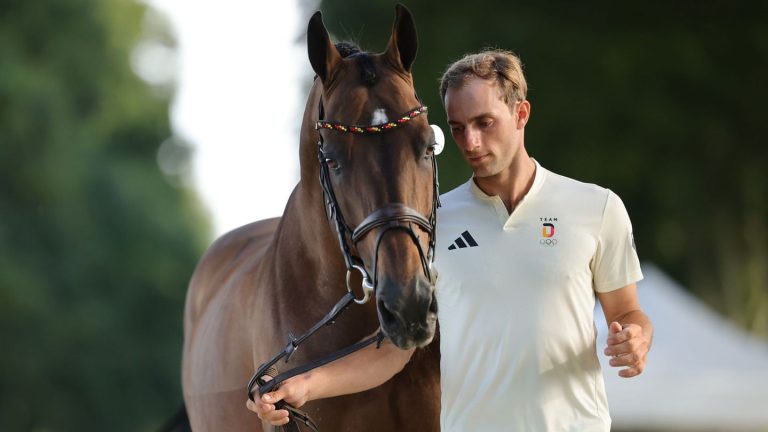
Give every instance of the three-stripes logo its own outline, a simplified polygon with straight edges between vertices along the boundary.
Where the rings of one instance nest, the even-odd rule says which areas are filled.
[[[464,231],[448,248],[448,250],[454,250],[458,248],[477,247],[478,244],[468,231]]]

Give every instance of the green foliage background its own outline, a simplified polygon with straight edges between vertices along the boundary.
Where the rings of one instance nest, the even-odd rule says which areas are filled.
[[[210,235],[195,195],[178,180],[162,175],[156,161],[158,146],[170,136],[168,90],[149,86],[131,72],[129,56],[139,39],[145,7],[131,0],[3,0],[0,4],[0,431],[155,430],[180,404],[179,368],[184,293],[189,276]],[[431,108],[431,122],[446,125],[436,83],[446,65],[464,53],[491,46],[515,50],[525,62],[534,114],[527,131],[527,148],[545,167],[572,177],[612,188],[623,198],[632,217],[641,258],[656,263],[736,323],[768,337],[768,151],[764,143],[768,125],[763,118],[768,92],[768,5],[763,2],[662,2],[554,1],[534,2],[425,0],[408,2],[419,27],[420,51],[414,70],[418,93]],[[326,24],[337,39],[353,39],[372,51],[384,50],[394,14],[393,1],[322,1]],[[442,191],[448,191],[471,175],[451,144],[440,158]]]
[[[733,2],[725,1],[675,2],[546,1],[538,2],[422,0],[406,3],[416,19],[420,44],[414,72],[418,93],[430,108],[430,121],[447,128],[436,82],[449,62],[487,46],[512,50],[522,58],[529,84],[533,115],[527,127],[526,143],[529,153],[549,169],[574,178],[611,188],[623,198],[632,219],[641,260],[656,263],[732,320],[762,336],[768,336],[768,190],[765,103],[768,97],[768,2]],[[352,40],[371,51],[383,51],[394,17],[394,1],[374,0],[352,4],[342,0],[323,0],[324,21],[336,40]],[[441,190],[446,191],[465,181],[471,175],[454,146],[449,143],[440,159]]]
[[[187,281],[207,239],[208,228],[193,194],[162,174],[156,162],[158,145],[170,136],[167,92],[153,90],[130,71],[129,56],[139,37],[145,7],[127,0],[69,0],[65,1],[3,0],[0,4],[0,431],[104,430],[117,431],[154,430],[180,406],[179,364],[182,340],[182,310]]]

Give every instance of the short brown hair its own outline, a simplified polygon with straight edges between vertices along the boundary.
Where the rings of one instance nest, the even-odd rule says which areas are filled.
[[[464,85],[468,78],[473,77],[489,80],[495,80],[502,94],[504,102],[510,106],[515,102],[526,100],[527,93],[527,84],[522,69],[522,65],[518,56],[509,51],[497,49],[489,49],[478,53],[468,54],[451,64],[444,73],[440,81],[440,95],[443,102],[448,89]]]

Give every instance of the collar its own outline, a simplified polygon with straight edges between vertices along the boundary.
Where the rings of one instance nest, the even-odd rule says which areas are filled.
[[[530,158],[534,161],[535,165],[534,181],[529,190],[518,204],[518,207],[529,197],[538,193],[544,182],[547,170],[540,165],[536,159]],[[469,189],[472,195],[482,200],[502,200],[496,195],[488,195],[478,187],[474,180],[474,176],[468,180]]]
[[[473,176],[467,183],[471,195],[482,202],[492,207],[501,225],[506,228],[512,224],[515,218],[515,215],[520,213],[520,209],[525,207],[526,203],[531,201],[532,197],[536,196],[541,189],[545,181],[548,171],[542,167],[536,160],[532,158],[535,164],[534,181],[530,188],[511,213],[508,212],[501,198],[496,195],[491,196],[482,191],[476,184]]]

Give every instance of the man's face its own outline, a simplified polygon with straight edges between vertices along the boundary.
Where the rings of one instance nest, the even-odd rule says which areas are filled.
[[[445,93],[445,105],[451,133],[459,149],[476,176],[482,178],[494,176],[509,168],[514,158],[518,153],[523,141],[523,128],[527,119],[529,105],[527,101],[516,103],[511,107],[504,102],[499,89],[495,81],[473,77],[468,79],[462,87],[450,88]]]

